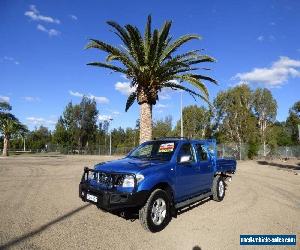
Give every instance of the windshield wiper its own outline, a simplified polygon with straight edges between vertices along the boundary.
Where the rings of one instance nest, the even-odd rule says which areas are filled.
[[[150,156],[149,159],[158,160],[166,160],[164,161],[168,160],[164,157],[162,156]]]

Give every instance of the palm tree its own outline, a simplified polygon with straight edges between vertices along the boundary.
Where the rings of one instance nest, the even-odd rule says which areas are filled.
[[[112,27],[115,34],[121,39],[123,43],[121,47],[116,47],[99,40],[91,39],[86,48],[93,48],[98,49],[107,53],[106,62],[94,62],[88,63],[88,65],[111,69],[112,70],[124,74],[130,80],[133,91],[127,99],[125,111],[127,111],[136,99],[140,107],[140,143],[152,138],[152,107],[158,99],[158,93],[164,88],[170,88],[176,90],[184,90],[194,97],[199,97],[208,103],[208,91],[202,80],[204,80],[216,83],[216,81],[210,77],[194,73],[198,69],[194,65],[205,62],[212,62],[216,61],[210,56],[201,54],[199,50],[194,50],[181,54],[175,53],[179,48],[188,41],[195,39],[200,39],[200,36],[191,34],[185,35],[173,41],[169,34],[172,21],[166,21],[160,30],[156,29],[152,32],[151,27],[151,16],[148,17],[143,38],[138,28],[129,24],[122,27],[117,23],[109,20],[107,24]],[[180,82],[187,82],[198,89],[199,93],[183,86]],[[112,61],[118,62],[115,65],[111,64]]]
[[[20,123],[20,121],[12,114],[7,111],[11,111],[11,107],[8,103],[0,102],[0,132],[3,136],[4,140],[3,141],[3,151],[2,155],[4,156],[8,156],[9,142],[11,138],[12,135],[15,135],[21,133],[25,133],[27,130],[26,126]]]

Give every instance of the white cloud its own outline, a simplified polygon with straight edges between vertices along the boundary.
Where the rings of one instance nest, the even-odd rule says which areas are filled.
[[[165,93],[159,93],[158,95],[160,100],[167,100],[171,99],[171,96],[169,94]]]
[[[271,42],[276,40],[275,36],[273,35],[263,36],[265,35],[261,35],[257,37],[257,40],[261,42],[266,41],[267,41]]]
[[[40,98],[38,97],[27,96],[23,97],[24,100],[28,102],[33,102],[40,101]]]
[[[133,92],[134,92],[136,88],[135,87],[131,87],[129,82],[117,82],[115,85],[115,89],[121,93],[121,94],[129,96],[127,95],[129,95]]]
[[[78,17],[72,14],[70,14],[69,17],[73,20],[77,21],[78,19]]]
[[[273,63],[273,67],[282,68],[296,67],[300,67],[300,60],[297,60],[291,59],[288,57],[281,56],[279,60]]]
[[[121,77],[126,80],[128,80],[127,76],[125,74],[121,74]]]
[[[60,31],[59,31],[55,29],[48,29],[43,26],[44,25],[38,24],[37,27],[37,29],[48,34],[50,36],[56,36],[60,35]]]
[[[159,103],[154,106],[156,109],[163,109],[168,107],[168,105],[163,104]]]
[[[84,95],[83,94],[78,92],[74,92],[70,90],[69,93],[70,95],[78,97],[83,97]]]
[[[179,84],[181,83],[177,80],[171,80],[167,82],[178,84]]]
[[[15,58],[7,56],[4,56],[2,60],[3,61],[11,62],[17,65],[21,64],[16,60],[15,59]]]
[[[98,97],[91,94],[90,93],[87,97],[91,99],[95,99],[96,102],[100,104],[105,104],[109,103],[109,99],[106,97]]]
[[[300,72],[298,68],[300,68],[300,60],[295,60],[285,56],[281,56],[278,60],[273,63],[271,67],[267,68],[266,67],[262,68],[254,68],[251,72],[239,73],[234,76],[233,79],[238,79],[242,83],[260,83],[272,88],[273,87],[279,87],[288,81],[289,77],[300,77]]]
[[[115,115],[120,115],[120,112],[118,111],[113,111],[112,114]]]
[[[108,115],[99,115],[98,118],[99,121],[108,121],[112,119],[112,116]]]
[[[43,125],[48,126],[55,125],[56,123],[56,121],[47,119],[40,117],[27,117],[26,119],[28,124],[32,125],[36,125],[38,126]]]
[[[92,94],[85,95],[85,94],[79,92],[75,92],[71,90],[70,89],[69,94],[73,96],[83,98],[81,97],[86,96],[91,99],[95,99],[96,102],[100,104],[105,104],[109,103],[109,99],[107,97],[103,97],[95,96]]]
[[[261,36],[257,37],[258,42],[259,41],[263,41],[264,40],[264,36],[260,35]]]
[[[40,21],[48,23],[51,23],[60,24],[60,20],[57,19],[52,17],[48,16],[41,15],[39,11],[37,9],[35,5],[30,5],[29,8],[30,9],[23,14],[31,19],[31,20],[36,21]]]
[[[170,88],[163,88],[158,94],[159,100],[167,100],[171,99],[171,98],[170,94],[171,90]]]
[[[0,95],[0,102],[5,102],[9,103],[10,101],[10,97],[6,96],[4,96]]]

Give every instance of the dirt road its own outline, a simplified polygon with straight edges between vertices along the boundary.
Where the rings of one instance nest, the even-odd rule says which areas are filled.
[[[297,246],[292,249],[299,249],[300,217],[300,175],[293,172],[280,170],[273,166],[264,165],[249,161],[238,163],[238,171],[227,189],[225,199],[219,203],[210,200],[183,211],[161,232],[154,234],[144,231],[137,220],[133,221],[124,219],[115,215],[101,211],[94,206],[82,202],[78,197],[78,184],[80,180],[83,166],[91,166],[95,163],[109,158],[90,156],[55,156],[33,157],[17,156],[19,157],[0,158],[0,248],[25,249],[194,249],[247,249],[239,246],[239,234],[297,234]]]

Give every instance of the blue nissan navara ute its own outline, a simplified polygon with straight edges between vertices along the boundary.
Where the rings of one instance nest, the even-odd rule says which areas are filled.
[[[192,140],[184,138],[163,138],[145,142],[130,152],[126,157],[119,160],[111,161],[97,164],[93,169],[85,167],[84,171],[79,187],[79,196],[83,201],[92,203],[101,209],[109,211],[122,210],[130,208],[137,208],[139,211],[139,218],[142,225],[145,229],[153,232],[157,232],[163,229],[169,222],[172,216],[176,216],[177,210],[196,202],[209,197],[216,201],[222,201],[225,195],[225,182],[231,179],[231,174],[234,174],[236,170],[236,161],[232,159],[217,159],[216,140]]]

